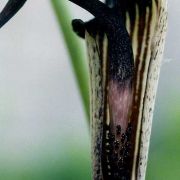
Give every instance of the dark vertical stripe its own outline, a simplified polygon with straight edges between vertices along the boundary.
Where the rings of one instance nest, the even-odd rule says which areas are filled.
[[[136,69],[134,80],[134,85],[133,102],[133,107],[131,117],[132,126],[134,127],[133,129],[133,133],[134,135],[132,140],[133,148],[133,153],[135,150],[136,138],[137,128],[138,124],[139,110],[141,99],[141,90],[138,86],[138,90],[136,92],[136,87],[139,75],[139,70],[138,72],[139,65],[141,62],[140,56],[141,56],[144,35],[145,33],[146,17],[146,11],[143,10],[141,6],[141,9],[139,6],[139,14],[140,20],[139,18],[138,33],[138,41],[137,54],[135,64],[135,71]],[[133,159],[132,161],[132,169],[133,167]],[[137,99],[135,98],[138,97]],[[134,156],[133,157],[134,159]]]

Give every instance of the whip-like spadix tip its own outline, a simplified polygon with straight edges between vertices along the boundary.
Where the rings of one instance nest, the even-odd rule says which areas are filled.
[[[0,28],[10,20],[18,11],[24,4],[27,1],[25,0],[9,0],[0,14]]]

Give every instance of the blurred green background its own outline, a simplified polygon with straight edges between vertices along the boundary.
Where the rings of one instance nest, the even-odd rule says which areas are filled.
[[[59,5],[56,0],[52,2],[40,0],[36,1],[29,0],[25,6],[16,17],[1,30],[0,35],[0,100],[0,180],[91,180],[90,151],[90,140],[87,122],[87,114],[82,105],[88,101],[81,101],[77,80],[74,76],[72,63],[69,61],[72,57],[67,50],[65,45],[63,32],[59,25],[58,21],[66,16],[67,20],[63,22],[69,27],[71,19],[64,8],[63,16],[57,18]],[[151,142],[147,172],[147,180],[180,180],[180,142],[180,123],[179,119],[180,115],[180,63],[179,59],[180,35],[179,36],[180,23],[177,18],[180,14],[180,10],[177,8],[180,4],[179,0],[169,1],[169,19],[168,32],[165,51],[160,78],[153,123]],[[67,49],[71,49],[78,44],[79,50],[75,51],[77,61],[87,70],[86,63],[81,64],[84,58],[81,54],[86,54],[85,45],[83,41],[78,39],[73,33],[70,38],[65,40],[71,42],[75,38],[77,42]],[[72,17],[81,18],[85,20],[90,18],[91,16],[81,9],[69,3],[64,3],[66,8],[68,7]],[[0,2],[1,7],[6,2]],[[87,92],[87,86],[83,91]],[[82,80],[86,81],[87,76]]]

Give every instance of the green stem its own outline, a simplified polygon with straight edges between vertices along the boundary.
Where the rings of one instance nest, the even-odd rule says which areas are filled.
[[[71,62],[74,72],[78,86],[82,99],[84,105],[84,109],[86,113],[88,119],[89,121],[89,82],[87,64],[85,55],[82,44],[79,39],[72,30],[71,23],[72,19],[69,14],[68,12],[67,5],[66,1],[60,0],[51,0],[52,5],[54,10],[57,17],[58,22],[63,34],[66,45],[70,56]]]

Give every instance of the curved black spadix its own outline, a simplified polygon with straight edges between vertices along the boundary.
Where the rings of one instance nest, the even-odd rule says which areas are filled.
[[[27,1],[25,0],[9,0],[4,8],[0,14],[0,28],[10,20],[19,10],[24,4]]]

